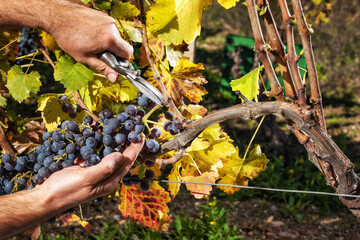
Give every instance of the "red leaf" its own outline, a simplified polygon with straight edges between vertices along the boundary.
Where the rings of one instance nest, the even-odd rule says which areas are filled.
[[[125,187],[127,186],[122,185],[121,194],[121,203],[118,207],[124,217],[129,217],[134,221],[138,221],[144,226],[157,231],[162,230],[164,231],[168,229],[170,223],[170,219],[168,215],[169,210],[167,204],[170,200],[169,193],[156,183],[152,183],[152,187],[151,190],[144,192],[139,192],[135,186]]]

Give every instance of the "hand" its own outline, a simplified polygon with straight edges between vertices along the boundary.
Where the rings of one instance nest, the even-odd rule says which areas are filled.
[[[133,49],[131,45],[124,40],[122,38],[117,28],[115,20],[102,12],[73,3],[66,2],[55,14],[56,17],[46,30],[53,36],[59,46],[76,60],[90,66],[106,76],[110,81],[115,82],[117,78],[117,72],[112,69],[99,59],[96,54],[107,50],[122,58],[129,59],[133,53]]]
[[[43,184],[39,185],[34,189],[38,192],[47,203],[54,211],[62,211],[112,192],[118,183],[130,169],[134,161],[137,157],[143,146],[143,139],[137,143],[133,143],[125,150],[123,154],[119,153],[113,153],[104,157],[100,163],[94,166],[84,168],[78,165],[66,168],[51,175]]]

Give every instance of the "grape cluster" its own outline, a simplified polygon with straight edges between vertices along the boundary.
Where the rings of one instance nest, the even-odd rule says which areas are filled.
[[[58,98],[60,99],[59,102],[62,106],[62,111],[66,113],[68,113],[70,118],[76,118],[77,114],[78,112],[79,114],[82,110],[82,109],[79,105],[75,104],[71,104],[69,101],[68,97],[64,95],[62,95]]]
[[[19,57],[35,52],[35,51],[37,48],[35,40],[31,35],[32,34],[28,34],[20,38],[20,42],[18,45],[19,49],[17,53],[17,57]],[[23,35],[27,33],[28,32],[27,28],[21,28],[21,35]],[[25,60],[23,59],[18,59],[16,62],[16,64],[23,64]]]
[[[156,153],[160,147],[159,143],[155,139],[160,137],[162,131],[158,128],[152,128],[150,131],[141,118],[146,114],[144,110],[133,105],[128,105],[124,111],[115,116],[111,110],[106,109],[99,113],[99,121],[94,121],[93,117],[88,115],[83,118],[81,125],[74,121],[62,121],[60,128],[52,132],[45,132],[42,136],[44,143],[38,146],[26,156],[20,156],[15,160],[9,154],[5,154],[1,157],[0,172],[0,195],[6,194],[27,188],[30,189],[36,185],[41,183],[53,173],[67,167],[74,165],[74,160],[77,158],[84,160],[83,167],[86,167],[98,164],[103,157],[113,152],[123,152],[127,146],[133,142],[137,142],[141,140],[141,134],[144,134],[146,139],[143,151],[147,151],[151,153]],[[150,186],[149,181],[140,180],[140,188],[144,191],[148,190]],[[148,169],[145,174],[145,179],[150,179],[154,177],[154,172]],[[145,161],[146,166],[151,166],[155,163],[151,161]],[[124,184],[129,183],[125,179]],[[63,96],[61,100],[66,101]]]
[[[165,113],[165,118],[170,121],[165,122],[163,127],[165,131],[170,132],[171,135],[176,135],[182,131],[183,129],[182,123],[178,119],[174,118],[174,116],[172,112],[168,111],[166,112]]]

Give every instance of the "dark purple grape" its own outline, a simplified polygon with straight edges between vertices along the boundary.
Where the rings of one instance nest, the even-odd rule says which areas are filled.
[[[62,95],[58,98],[61,100],[63,100],[61,101],[59,102],[62,104],[64,104],[64,102],[61,102],[63,101],[68,101],[68,100],[67,96],[63,95]]]
[[[133,131],[129,133],[128,136],[128,140],[131,142],[139,142],[141,139],[141,137],[138,132],[134,131]]]
[[[160,137],[161,135],[161,130],[158,128],[154,128],[152,129],[150,135],[151,133],[151,137],[155,139]]]
[[[145,124],[143,123],[141,124],[135,125],[135,126],[134,130],[138,133],[140,133],[144,132],[145,126]]]
[[[74,140],[76,140],[76,144],[81,147],[85,145],[86,141],[86,138],[83,136],[79,136]]]
[[[68,106],[66,105],[62,105],[61,107],[63,112],[67,113],[68,111]]]
[[[118,152],[123,153],[124,152],[124,148],[120,145],[119,145],[114,148],[114,152]]]
[[[49,168],[47,167],[43,167],[39,169],[38,175],[42,178],[44,179],[45,178],[49,177],[51,174],[51,172]]]
[[[37,162],[42,163],[43,162],[45,157],[46,157],[44,153],[40,153],[39,155],[38,153],[37,160],[36,158]]]
[[[117,133],[115,136],[115,140],[117,144],[122,144],[124,143],[126,139],[126,135],[122,133]]]
[[[124,123],[124,127],[127,131],[131,131],[135,126],[135,125],[132,120],[126,120]]]
[[[79,128],[78,129],[78,124],[74,121],[70,121],[67,125],[68,130],[75,133],[77,132]]]
[[[45,158],[43,163],[45,167],[49,167],[51,164],[52,162],[53,164],[54,158],[51,154],[50,156],[48,156]]]
[[[137,115],[138,116],[134,116],[132,120],[134,124],[137,124],[135,125],[140,124],[142,123],[142,117]]]
[[[93,149],[91,148],[87,148],[82,155],[82,158],[86,160],[89,160],[91,155],[95,153]]]
[[[70,122],[67,120],[66,120],[62,122],[61,125],[61,129],[64,130],[67,128],[67,124]]]
[[[38,185],[44,182],[44,179],[38,174],[37,174],[33,176],[32,181],[36,184]]]
[[[7,153],[5,153],[2,157],[2,161],[5,163],[7,163],[11,161],[11,155]]]
[[[42,166],[40,163],[35,163],[34,167],[34,171],[37,173]]]
[[[137,112],[137,107],[134,105],[128,105],[125,110],[126,113],[131,116],[135,116]]]
[[[113,152],[113,148],[109,147],[106,147],[103,151],[103,156],[105,157],[107,155],[112,153]]]
[[[29,154],[29,158],[28,161],[33,162],[35,162],[37,157],[37,153],[36,152],[32,152]]]
[[[173,127],[177,129],[178,130],[182,129],[182,125],[180,121],[181,120],[175,119],[174,118],[173,124],[172,122]]]
[[[132,185],[135,185],[139,183],[140,181],[139,176],[138,175],[134,175],[130,177],[130,181]]]
[[[142,92],[138,92],[137,95],[137,99],[141,98],[143,95],[143,93]]]
[[[143,96],[137,100],[139,101],[137,102],[140,107],[144,107],[145,108],[147,107],[149,103],[149,99],[145,96]]]
[[[168,131],[169,132],[172,126],[172,122],[170,121],[166,121],[168,122],[165,122],[163,127],[165,131]]]
[[[174,127],[173,125],[170,129],[170,131],[169,131],[171,135],[175,135],[179,133],[181,131],[178,129],[174,128]]]
[[[42,139],[45,141],[49,139],[50,138],[52,134],[50,132],[46,132],[42,135]]]
[[[115,129],[119,128],[120,124],[120,121],[116,118],[113,118],[109,119],[109,120],[107,124],[109,126],[113,129],[115,130]]]
[[[96,147],[98,142],[97,141],[94,137],[89,137],[86,141],[86,146],[90,148],[94,148]]]
[[[150,139],[146,141],[146,147],[147,147],[149,151],[154,153],[158,151],[159,150],[159,146],[158,141],[157,143],[154,139]]]
[[[74,165],[74,162],[71,160],[67,160],[63,162],[61,163],[63,164],[61,164],[63,168],[66,168]]]
[[[62,169],[62,164],[61,166],[58,162],[54,162],[49,166],[49,170],[54,173],[54,172],[58,171]]]
[[[144,181],[144,180],[140,182],[140,189],[143,191],[148,191],[150,189],[150,185],[149,181]]]
[[[110,118],[113,116],[113,112],[109,109],[106,109],[102,111],[103,113],[103,115],[104,117],[109,119]]]
[[[122,123],[123,123],[127,120],[128,120],[129,115],[127,113],[123,112],[117,115],[117,119]]]
[[[4,168],[8,171],[13,171],[15,167],[15,163],[11,162],[7,162],[6,164],[5,162]]]
[[[174,119],[174,116],[172,112],[168,111],[166,111],[165,114],[165,118],[171,121]]]
[[[55,143],[57,145],[57,149],[60,150],[64,150],[66,147],[66,143],[64,141],[60,141]]]
[[[137,114],[135,115],[143,117],[145,115],[145,111],[142,109],[138,109]]]
[[[125,186],[131,186],[132,185],[130,179],[125,179],[125,177],[122,181]]]
[[[5,192],[9,194],[13,190],[14,184],[14,183],[10,181],[6,181],[4,184],[4,187],[3,188]]]
[[[103,129],[103,133],[109,135],[113,134],[114,133],[114,129],[108,125],[106,125]]]
[[[75,160],[76,159],[76,155],[72,153],[73,154],[68,154],[68,159],[71,160]]]
[[[21,178],[20,180],[19,178],[18,185],[18,186],[23,187],[26,185],[27,180],[25,178]]]
[[[100,142],[101,142],[103,137],[101,133],[102,132],[96,131],[95,132],[95,136],[94,136],[97,141]]]
[[[93,123],[93,118],[90,116],[88,115],[84,117],[83,120],[83,122],[86,126],[87,124],[90,125]]]
[[[93,133],[92,129],[86,128],[83,132],[83,136],[86,138],[93,137],[94,135],[94,131]]]
[[[88,161],[90,165],[95,165],[97,164],[101,161],[100,157],[96,154],[92,154],[91,156],[90,154],[90,159]]]
[[[147,169],[145,173],[145,178],[148,179],[153,179],[155,176],[155,174],[153,170]]]
[[[103,144],[107,146],[109,146],[114,143],[114,138],[110,135],[105,135],[102,140]]]

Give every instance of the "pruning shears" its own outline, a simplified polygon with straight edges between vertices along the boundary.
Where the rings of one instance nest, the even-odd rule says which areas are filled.
[[[140,71],[135,69],[131,63],[125,59],[116,57],[116,56],[109,52],[105,51],[105,52],[98,54],[98,57],[105,63],[120,74],[124,76],[141,92],[151,100],[158,105],[162,106],[164,101],[164,97],[162,93],[154,86],[148,82],[140,76]]]

